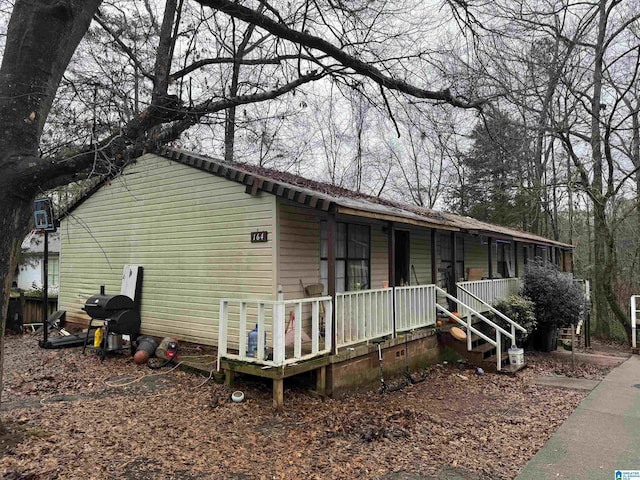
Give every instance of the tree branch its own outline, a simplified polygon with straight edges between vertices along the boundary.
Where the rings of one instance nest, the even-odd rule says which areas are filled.
[[[161,131],[155,140],[156,143],[161,144],[169,142],[176,139],[185,131],[192,126],[198,123],[203,116],[225,110],[232,107],[252,103],[262,102],[276,98],[294,90],[303,84],[318,80],[326,75],[323,73],[312,72],[274,90],[262,93],[227,98],[215,101],[209,100],[200,104],[184,114],[184,118],[180,119]]]
[[[133,63],[143,76],[151,80],[153,79],[153,75],[145,69],[143,65],[139,62],[134,53],[132,49],[121,40],[121,35],[115,31],[108,25],[102,19],[100,13],[97,13],[94,17],[94,19],[112,38],[120,47],[121,49]]]
[[[444,102],[460,108],[474,108],[479,109],[486,103],[486,99],[481,99],[470,101],[454,96],[449,89],[439,90],[428,90],[417,87],[399,79],[395,79],[386,75],[374,66],[356,58],[327,41],[319,37],[303,32],[297,31],[262,14],[229,0],[195,0],[200,4],[222,12],[233,17],[258,26],[278,37],[309,48],[319,50],[335,59],[358,74],[369,78],[382,87],[398,91],[417,98]]]
[[[215,57],[201,60],[194,62],[182,69],[170,75],[173,80],[179,79],[194,71],[207,65],[232,64],[236,61],[233,57]],[[277,65],[287,60],[296,60],[300,59],[312,62],[317,62],[316,58],[310,56],[294,54],[284,55],[272,58],[268,58],[248,59],[244,58],[236,60],[242,65]]]

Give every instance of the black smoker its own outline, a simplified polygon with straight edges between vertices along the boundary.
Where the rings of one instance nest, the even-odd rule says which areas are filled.
[[[116,346],[109,347],[110,339],[113,339],[123,334],[130,336],[130,342],[131,354],[135,353],[133,342],[138,336],[140,332],[141,321],[138,307],[132,299],[125,295],[106,295],[104,292],[104,287],[101,287],[101,293],[90,297],[86,301],[83,309],[91,318],[83,349],[84,354],[91,331],[99,328],[103,326],[105,327],[104,337],[100,354],[103,360],[107,350],[114,350],[119,348]],[[100,321],[101,325],[93,325],[94,320]]]

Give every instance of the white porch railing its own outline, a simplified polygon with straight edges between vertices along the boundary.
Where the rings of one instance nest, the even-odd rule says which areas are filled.
[[[331,349],[332,299],[328,297],[321,297],[282,301],[235,299],[221,299],[218,347],[218,371],[222,357],[250,363],[256,363],[268,366],[277,367],[316,357],[329,353]],[[253,330],[257,324],[257,348],[254,356],[247,351],[249,332]],[[311,307],[311,329],[303,335],[303,311]],[[293,320],[293,329],[287,334],[287,327],[291,317]],[[237,351],[231,350],[230,346],[237,346]],[[309,342],[303,342],[303,338],[309,338]]]
[[[512,341],[512,346],[515,347],[516,330],[519,330],[523,333],[527,333],[527,330],[507,316],[495,308],[483,299],[478,297],[458,284],[458,299],[462,295],[466,298],[471,300],[475,303],[481,304],[483,306],[477,310],[483,313],[490,312],[504,320],[510,327],[510,331],[511,333],[509,337]],[[466,307],[462,307],[462,311],[466,311],[466,317],[470,318],[472,313],[476,313],[475,311],[471,311]],[[480,318],[484,321],[485,317],[480,315]]]
[[[640,307],[640,295],[634,295],[630,297],[631,320],[631,334],[632,348],[635,349],[637,348],[637,331],[638,311]]]
[[[433,325],[436,323],[436,292],[435,285],[425,285],[421,286],[417,286],[395,287],[396,332],[401,332]]]
[[[489,311],[486,305],[491,305],[499,301],[507,298],[511,295],[519,293],[520,289],[520,278],[506,278],[504,279],[492,279],[488,280],[457,282],[457,287],[456,297],[461,300],[464,304],[468,305],[474,310],[480,312],[485,312]],[[467,311],[460,311],[462,316],[466,315]]]
[[[393,288],[358,291],[340,293],[336,293],[336,346],[339,348],[388,335],[393,335],[394,331],[393,316]]]
[[[332,348],[332,314],[335,313],[336,337],[336,351],[341,348],[387,336],[395,337],[399,332],[435,325],[437,310],[452,318],[469,332],[475,333],[496,347],[500,354],[502,336],[510,338],[515,346],[515,329],[525,330],[489,305],[482,295],[484,293],[494,299],[507,296],[516,290],[516,278],[475,282],[462,282],[458,284],[458,299],[435,285],[413,286],[337,293],[334,312],[331,296],[282,301],[234,299],[221,299],[220,307],[218,366],[222,357],[270,366],[282,366],[330,353]],[[441,294],[456,304],[459,312],[465,312],[466,319],[460,319],[437,303],[437,294]],[[495,329],[497,338],[491,339],[471,325],[472,314]],[[497,325],[482,314],[490,310],[511,324],[511,332]],[[257,350],[254,357],[247,352],[249,332],[254,329],[257,324]],[[301,318],[304,314],[308,316],[311,309],[311,335],[303,334]],[[287,323],[292,313],[294,330],[287,335]],[[466,288],[464,284],[471,284],[480,294]],[[498,282],[497,288],[491,289],[489,282]],[[320,318],[323,310],[325,319]],[[309,336],[310,341],[302,342]]]

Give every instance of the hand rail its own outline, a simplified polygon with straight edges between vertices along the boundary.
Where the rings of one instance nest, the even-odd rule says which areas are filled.
[[[512,333],[515,337],[514,327],[518,329],[524,333],[527,333],[527,330],[505,315],[501,312],[496,309],[491,305],[479,297],[469,291],[461,285],[457,284],[457,288],[459,289],[481,303],[487,306],[492,313],[496,314],[506,321],[511,325]]]
[[[496,333],[496,341],[492,340],[480,332],[471,325],[471,315],[467,315],[467,322],[465,323],[453,315],[441,306],[437,304],[436,308],[444,310],[450,317],[454,318],[456,322],[466,327],[468,332],[470,331],[479,336],[492,345],[496,347],[496,370],[500,372],[502,367],[501,363],[502,357],[501,346],[501,335],[504,335],[511,339],[513,347],[515,344],[515,332],[510,333],[461,301],[436,285],[436,290],[445,295],[445,297],[461,306],[466,308],[470,312],[474,314],[483,321],[495,329]],[[471,351],[471,339],[469,334],[467,334],[467,348]]]
[[[436,304],[436,308],[442,313],[447,315],[453,320],[457,323],[467,328],[491,345],[496,346],[496,341],[487,336],[483,333],[472,326],[469,326],[458,317],[454,315],[441,305]]]

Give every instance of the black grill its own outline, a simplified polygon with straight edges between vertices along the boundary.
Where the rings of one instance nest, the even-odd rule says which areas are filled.
[[[97,294],[88,298],[83,308],[91,318],[100,319],[109,319],[116,311],[125,310],[130,310],[135,309],[135,305],[132,299],[125,295],[111,295]]]
[[[104,322],[104,327],[106,327],[105,338],[109,335],[120,335],[124,334],[130,336],[130,340],[131,354],[135,351],[133,345],[140,332],[141,322],[139,311],[137,306],[133,300],[125,295],[106,295],[102,293],[89,297],[82,308],[91,318],[83,351],[85,350],[89,337],[90,332],[103,325],[94,325],[92,321],[97,320]],[[104,358],[107,342],[103,342],[103,347],[101,353],[101,358]]]

